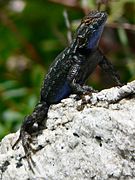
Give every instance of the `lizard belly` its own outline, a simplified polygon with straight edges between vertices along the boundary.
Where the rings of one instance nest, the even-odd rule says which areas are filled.
[[[68,83],[67,84],[67,80],[63,85],[64,86],[61,86],[56,90],[55,91],[53,94],[52,92],[49,98],[49,103],[58,103],[63,99],[67,97],[71,94],[71,89]]]
[[[58,102],[63,99],[69,96],[71,92],[71,89],[67,82],[65,82],[65,83],[59,90],[56,95],[55,100],[56,101]]]

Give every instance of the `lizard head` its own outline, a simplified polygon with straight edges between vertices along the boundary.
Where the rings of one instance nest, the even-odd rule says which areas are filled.
[[[93,49],[96,47],[97,47],[99,41],[104,27],[104,25],[107,19],[107,13],[98,11],[91,11],[88,15],[83,18],[80,25],[77,30],[76,35],[77,42],[78,46],[78,48]]]

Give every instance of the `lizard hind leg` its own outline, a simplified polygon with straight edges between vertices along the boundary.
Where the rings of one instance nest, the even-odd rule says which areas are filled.
[[[34,138],[39,134],[39,130],[40,132],[42,128],[43,130],[45,127],[47,116],[48,108],[49,108],[45,102],[39,102],[41,103],[37,104],[32,114],[25,117],[23,123],[21,127],[20,134],[19,138],[18,139],[12,147],[13,150],[21,140],[22,141],[22,145],[24,149],[25,155],[26,158],[30,168],[32,171],[32,165],[35,166],[35,164],[31,157],[32,153],[34,153],[43,148],[41,147],[43,146],[36,146],[35,148]]]
[[[87,85],[83,85],[82,88],[84,89],[84,93],[80,94],[78,94],[74,97],[75,99],[75,100],[79,101],[77,100],[84,99],[85,95],[87,95],[91,96],[92,93],[96,93],[99,91],[97,90],[96,90],[92,87]]]
[[[31,136],[33,134],[38,134],[38,133],[42,128],[42,130],[45,129],[46,125],[47,114],[49,106],[48,108],[48,106],[45,102],[41,102],[36,105],[34,110],[32,114],[25,117],[21,127],[20,133],[19,137],[15,143],[12,147],[13,150],[15,147],[19,142],[21,139],[23,142],[23,137],[24,137],[26,132]],[[28,139],[30,138],[25,138]]]
[[[20,141],[22,140],[22,144],[23,146],[23,142],[25,138],[25,136],[28,137],[28,135],[25,134],[29,134],[30,137],[31,132],[32,134],[33,129],[31,128],[33,125],[32,121],[32,117],[30,114],[28,117],[27,115],[24,119],[22,126],[21,126],[19,138],[18,138],[12,147],[12,149],[16,149],[15,148]],[[28,138],[27,138],[25,139],[30,139]]]

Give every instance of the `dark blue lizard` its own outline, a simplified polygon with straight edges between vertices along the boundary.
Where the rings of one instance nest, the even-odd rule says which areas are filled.
[[[93,72],[97,65],[106,71],[110,72],[113,78],[118,85],[121,85],[119,78],[112,65],[106,58],[98,48],[98,44],[105,24],[107,18],[107,14],[105,12],[93,11],[86,16],[82,19],[81,23],[76,31],[75,37],[70,45],[59,54],[54,61],[51,66],[44,80],[41,90],[41,94],[39,102],[36,106],[32,114],[25,117],[24,121],[21,128],[19,140],[16,143],[21,139],[27,158],[30,153],[31,149],[30,144],[30,140],[32,139],[31,135],[36,132],[38,134],[39,130],[45,128],[49,106],[52,104],[59,103],[62,99],[67,97],[71,94],[74,93],[78,95],[84,94],[93,91],[91,87],[84,85],[90,74]]]

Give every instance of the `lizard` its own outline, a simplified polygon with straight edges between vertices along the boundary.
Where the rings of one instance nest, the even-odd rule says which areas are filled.
[[[90,75],[95,69],[98,64],[104,71],[109,73],[118,86],[121,86],[121,84],[119,76],[112,64],[105,56],[101,51],[98,46],[99,46],[99,41],[101,37],[107,18],[107,13],[103,11],[99,11],[95,10],[96,11],[92,11],[82,19],[80,24],[75,33],[74,39],[72,41],[69,46],[64,49],[56,58],[50,67],[47,74],[44,79],[41,89],[39,103],[35,107],[31,115],[25,117],[20,130],[20,135],[13,147],[14,148],[21,139],[24,150],[26,158],[28,158],[33,150],[31,144],[32,140],[32,136],[35,132],[38,136],[38,132],[46,128],[47,115],[50,105],[59,103],[62,99],[66,98],[71,94],[76,94],[80,96],[84,94],[90,93],[94,91],[92,87],[84,85],[86,81]]]

